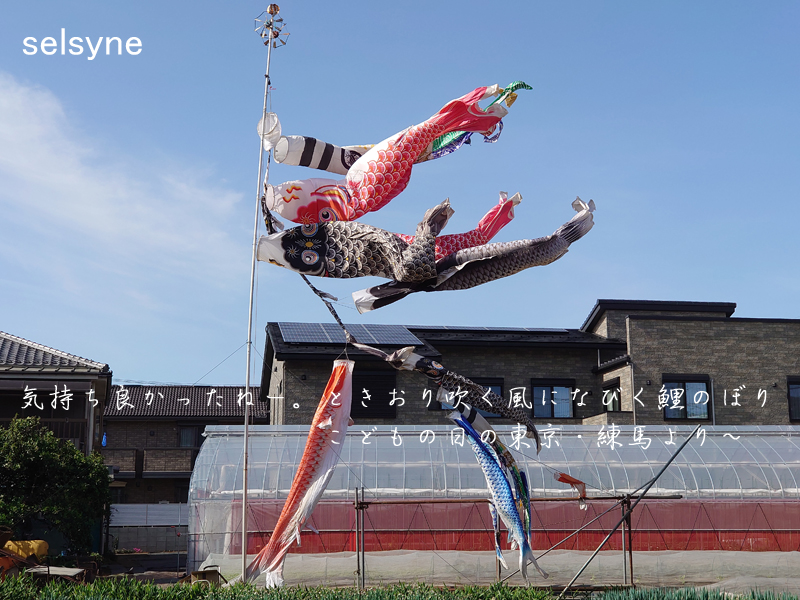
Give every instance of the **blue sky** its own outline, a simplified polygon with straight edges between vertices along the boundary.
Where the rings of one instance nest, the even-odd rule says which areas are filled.
[[[800,38],[796,35],[800,6],[797,2],[509,2],[302,2],[281,5],[290,42],[272,54],[273,105],[287,134],[305,134],[338,144],[375,143],[430,116],[448,101],[478,86],[521,79],[534,86],[512,108],[498,144],[476,143],[442,159],[416,167],[407,191],[363,221],[410,234],[426,209],[449,197],[456,212],[447,231],[469,230],[503,190],[524,196],[514,221],[499,234],[497,241],[545,236],[571,217],[574,196],[596,201],[595,228],[558,261],[473,290],[417,295],[364,316],[347,306],[337,307],[346,322],[578,328],[598,298],[736,301],[738,317],[800,318],[797,220],[800,182]],[[255,127],[260,116],[266,51],[253,31],[253,20],[266,6],[252,2],[61,1],[16,3],[5,8],[0,27],[0,330],[109,364],[117,381],[240,383],[244,380],[249,269],[258,160]],[[294,273],[259,264],[254,349],[262,353],[266,321],[330,321],[327,311]],[[23,38],[59,37],[63,27],[69,37],[138,37],[143,43],[140,55],[24,55]],[[316,281],[348,306],[350,293],[379,281]],[[274,183],[323,173],[275,164],[269,178]],[[209,375],[203,376],[239,348],[237,352]]]

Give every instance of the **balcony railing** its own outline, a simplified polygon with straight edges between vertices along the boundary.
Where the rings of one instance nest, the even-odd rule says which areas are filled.
[[[119,477],[169,477],[173,474],[186,474],[192,471],[199,447],[165,447],[160,448],[103,448],[102,453],[106,466],[115,466],[119,468]]]
[[[102,448],[102,454],[105,466],[115,466],[119,468],[120,473],[135,473],[136,469],[136,456],[137,450],[134,448]]]
[[[184,447],[180,448],[144,448],[143,475],[155,473],[182,473],[191,472],[193,468],[195,459],[199,449],[195,447]]]

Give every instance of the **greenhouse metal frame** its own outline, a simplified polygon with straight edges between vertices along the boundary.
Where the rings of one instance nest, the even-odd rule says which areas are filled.
[[[454,427],[443,426],[353,426],[338,452],[341,460],[310,522],[315,531],[302,532],[302,544],[291,552],[310,554],[355,551],[358,543],[366,553],[404,550],[447,551],[493,551],[490,517],[484,505],[489,493],[473,452]],[[649,492],[655,497],[642,502],[632,514],[633,550],[800,550],[800,519],[797,502],[800,498],[800,432],[793,426],[707,427],[694,437]],[[692,430],[692,426],[541,426],[544,445],[538,457],[529,439],[520,436],[513,426],[496,426],[496,430],[528,477],[533,503],[533,549],[550,548],[652,478]],[[209,426],[191,479],[188,571],[207,563],[210,557],[241,556],[241,534],[237,527],[241,520],[242,426]],[[248,504],[248,554],[255,553],[267,542],[290,487],[307,438],[308,426],[251,426]],[[619,519],[617,511],[611,511],[560,546],[572,550],[593,550]],[[554,479],[560,471],[587,483],[588,511],[580,510],[574,489]],[[355,488],[365,488],[364,502],[373,503],[364,511],[363,540],[356,539]],[[622,533],[613,535],[608,549],[622,548]],[[377,501],[399,501],[403,504],[384,504]]]

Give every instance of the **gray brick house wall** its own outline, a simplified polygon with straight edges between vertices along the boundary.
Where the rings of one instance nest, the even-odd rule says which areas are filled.
[[[665,375],[675,378],[681,375],[702,376],[708,381],[709,405],[708,424],[789,424],[787,377],[800,377],[800,320],[732,318],[734,303],[611,300],[599,300],[579,330],[544,330],[504,328],[407,327],[408,331],[423,341],[422,349],[450,370],[488,385],[502,383],[505,400],[513,388],[523,389],[527,403],[535,402],[531,379],[570,381],[576,395],[571,419],[536,418],[536,422],[559,424],[663,424],[672,422],[658,406],[658,397]],[[332,360],[341,353],[342,347],[288,343],[281,338],[279,324],[269,324],[265,356],[269,357],[261,387],[286,399],[273,402],[272,423],[309,423],[330,374]],[[396,390],[404,390],[405,405],[397,407],[395,418],[355,419],[360,424],[447,424],[446,411],[429,410],[426,390],[436,391],[424,376],[411,372],[387,372],[387,377],[396,377]],[[603,389],[618,385],[620,393],[620,411],[609,411],[603,404]],[[380,369],[380,360],[355,354],[358,368]],[[732,392],[739,387],[739,406],[733,406]],[[361,400],[361,390],[354,390],[354,404]]]
[[[625,339],[627,332],[627,325],[626,320],[629,315],[646,316],[666,316],[687,317],[691,316],[702,317],[715,317],[726,318],[725,311],[714,311],[710,312],[690,311],[646,310],[639,311],[627,310],[607,310],[592,329],[593,332],[604,337],[612,338]]]
[[[597,353],[596,349],[538,348],[504,348],[478,349],[464,345],[459,347],[442,347],[442,365],[471,379],[499,377],[504,378],[504,399],[509,400],[509,391],[514,388],[524,388],[525,400],[530,403],[542,400],[534,397],[530,379],[575,379],[575,390],[581,390],[576,396],[575,419],[540,419],[545,422],[572,424],[578,423],[583,418],[600,412],[600,389],[592,369],[597,363]],[[584,397],[584,406],[580,406],[580,398],[586,390],[592,393]],[[499,418],[496,422],[506,424],[511,422]]]
[[[800,375],[800,321],[773,319],[751,319],[692,317],[652,317],[632,315],[628,318],[629,348],[633,359],[634,389],[644,388],[640,397],[646,406],[636,406],[637,424],[664,423],[663,412],[658,409],[657,398],[664,373],[707,375],[711,379],[713,420],[717,425],[789,424],[787,377]],[[734,406],[733,391],[740,386],[739,406]]]

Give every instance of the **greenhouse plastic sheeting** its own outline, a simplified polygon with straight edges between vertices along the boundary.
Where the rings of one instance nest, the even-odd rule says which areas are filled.
[[[372,505],[366,512],[366,550],[421,549],[492,550],[487,506],[469,501],[489,498],[485,480],[471,449],[445,426],[351,427],[340,451],[340,462],[310,522],[320,534],[304,533],[303,544],[293,552],[339,552],[355,549],[353,499],[355,487],[365,487],[365,500],[418,500],[418,505]],[[800,542],[796,505],[800,475],[800,439],[796,427],[706,427],[704,436],[693,438],[650,491],[651,496],[680,495],[682,501],[646,501],[634,512],[635,549],[796,550]],[[634,439],[634,426],[620,426],[615,429],[582,426],[542,427],[544,446],[538,458],[528,439],[516,437],[514,427],[495,427],[527,474],[533,499],[575,498],[574,489],[555,480],[554,471],[561,471],[585,481],[590,498],[630,493],[651,479],[693,428],[648,426]],[[209,554],[224,555],[241,553],[242,426],[207,427],[205,442],[197,459],[190,486],[189,569],[201,564]],[[255,552],[266,543],[289,489],[307,437],[308,426],[251,426],[248,498],[249,530],[248,552]],[[534,545],[544,549],[612,504],[607,501],[590,502],[590,512],[579,511],[576,502],[535,502]],[[619,519],[616,510],[573,539],[573,549],[592,548]],[[425,504],[432,499],[464,500],[456,504]],[[609,430],[620,434],[609,439]]]
[[[637,585],[678,587],[691,586],[705,586],[745,595],[753,589],[800,595],[800,553],[772,552],[754,553],[710,551],[688,551],[684,552],[638,552],[634,554],[634,580]],[[367,586],[379,586],[399,582],[424,582],[436,585],[489,585],[496,580],[495,552],[429,551],[387,551],[367,554],[365,576]],[[288,555],[284,571],[286,586],[355,586],[355,553],[343,553]],[[528,571],[534,585],[563,586],[569,582],[592,553],[557,550],[539,559],[539,563],[551,576],[545,581],[532,568]],[[622,585],[624,580],[623,558],[620,552],[602,551],[577,580],[576,585]],[[217,566],[230,579],[241,571],[241,557],[211,555],[207,564]],[[502,577],[510,576],[509,585],[525,585],[520,574],[512,575],[518,555],[516,551],[506,555],[511,571],[502,571]],[[255,585],[264,586],[263,574]]]

